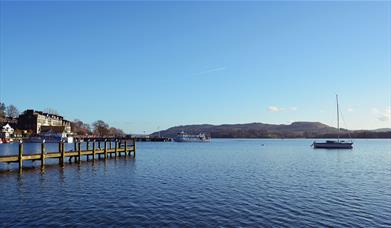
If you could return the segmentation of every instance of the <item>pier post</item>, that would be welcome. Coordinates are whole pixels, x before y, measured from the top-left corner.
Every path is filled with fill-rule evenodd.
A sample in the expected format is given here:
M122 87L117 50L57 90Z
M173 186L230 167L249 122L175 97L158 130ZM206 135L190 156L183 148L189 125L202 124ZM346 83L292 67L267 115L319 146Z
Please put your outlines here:
M76 153L77 149L77 142L75 140L74 145L74 150Z
M124 146L125 156L126 158L127 152L127 142L125 138L124 142Z
M95 159L96 147L95 149L96 145L96 141L94 139L93 141L93 152L92 159L95 160Z
M118 148L118 141L119 140L115 139L115 158L117 158Z
M77 147L78 151L77 149L78 153L78 161L80 164L81 158L81 145L80 140L77 145L78 149Z
M86 151L89 152L89 144L90 144L88 139L86 142ZM87 161L89 160L89 156L87 153L86 157Z
M62 164L61 159L62 161L62 153L61 155L62 147L62 142L59 142L58 147L58 151L60 154L59 160L59 164Z
M101 149L101 141L98 141L98 146L100 152ZM101 157L101 153L99 153L98 156L99 160Z
M60 150L61 156L60 163L63 167L64 164L65 156L65 146L64 142L60 142Z
M111 153L112 146L112 142L110 138L109 143L109 148L110 152L109 155L111 159L112 157L112 151Z
M133 149L133 140L132 138L130 142L129 144L130 144L129 148L129 152L128 153L130 157L131 155L131 154L133 151L132 147Z
M43 167L45 163L44 161L45 159L45 142L42 142L41 147L41 167Z
M119 140L118 145L119 150L118 155L120 158L121 156L121 140Z
M19 170L22 170L23 166L23 148L24 150L23 145L23 144L21 141L19 144L19 151L18 158L19 166Z
M107 159L108 158L107 153L107 141L105 138L104 145L104 159Z
M136 140L137 139L133 138L133 153L134 159L136 156Z

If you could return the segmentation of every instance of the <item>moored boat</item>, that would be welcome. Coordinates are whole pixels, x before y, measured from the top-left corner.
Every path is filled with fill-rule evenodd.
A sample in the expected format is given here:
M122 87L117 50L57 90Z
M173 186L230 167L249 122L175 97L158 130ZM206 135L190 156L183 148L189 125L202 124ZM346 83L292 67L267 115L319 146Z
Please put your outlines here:
M24 140L24 142L33 143L42 143L44 139L42 137L38 136L32 136Z
M9 138L5 138L1 139L0 137L0 143L12 143L13 141L13 139Z
M73 137L69 136L67 137L49 136L32 136L25 140L25 142L34 143L44 143L42 142L49 143L60 143L58 142L72 143L73 141Z
M326 149L352 149L353 147L353 143L350 139L349 143L348 141L340 140L340 135L339 116L339 110L338 95L336 95L337 111L337 123L338 135L338 139L336 140L327 140L324 142L318 142L314 141L312 145L315 149L319 148Z
M314 148L332 149L352 149L353 147L353 142L348 142L341 140L343 141L330 140L326 140L326 142L314 142L313 145Z

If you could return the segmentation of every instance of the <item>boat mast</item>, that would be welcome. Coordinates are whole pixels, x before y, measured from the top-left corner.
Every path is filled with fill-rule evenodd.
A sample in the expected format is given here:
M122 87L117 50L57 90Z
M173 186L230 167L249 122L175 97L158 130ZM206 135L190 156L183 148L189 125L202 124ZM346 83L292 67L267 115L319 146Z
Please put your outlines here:
M337 121L338 135L338 143L339 141L340 134L339 119L339 106L338 99L338 95L336 95L337 110Z

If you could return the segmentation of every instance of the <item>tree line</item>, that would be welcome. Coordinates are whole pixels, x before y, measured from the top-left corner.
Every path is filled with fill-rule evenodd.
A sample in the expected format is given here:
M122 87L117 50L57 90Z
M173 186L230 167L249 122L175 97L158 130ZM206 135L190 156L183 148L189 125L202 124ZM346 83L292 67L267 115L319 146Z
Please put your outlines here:
M74 119L76 120L71 121L71 126L72 132L77 135L81 135L86 136L86 135L107 136L112 136L119 137L126 136L123 130L110 126L102 120L97 120L91 124L85 123L78 119ZM20 113L18 109L15 105L10 105L6 106L4 102L0 102L0 124L6 122L8 117L13 119L19 117ZM44 112L48 113L53 114L59 115L55 109L50 108L46 108Z
M16 118L18 117L20 113L16 106L12 105L13 104L6 106L5 103L0 102L0 121L2 122L7 118L5 117L12 118Z
M109 136L122 137L126 135L123 130L110 126L102 120L98 120L92 123L91 125L82 121L78 119L73 120L75 121L71 121L71 128L73 132L77 135L88 135L105 136Z

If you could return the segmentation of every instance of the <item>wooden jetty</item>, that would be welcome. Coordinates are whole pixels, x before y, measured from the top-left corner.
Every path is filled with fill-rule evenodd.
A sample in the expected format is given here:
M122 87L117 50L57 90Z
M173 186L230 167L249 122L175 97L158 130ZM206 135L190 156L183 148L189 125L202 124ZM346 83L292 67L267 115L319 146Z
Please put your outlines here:
M133 156L135 159L136 153L136 139L129 140L125 139L109 139L111 140L97 141L74 142L74 149L70 151L65 151L65 142L58 142L58 151L54 152L46 152L46 144L41 142L41 148L40 153L30 154L24 154L24 144L21 142L19 145L18 155L12 155L0 156L0 162L7 163L19 163L19 170L22 170L23 166L23 162L28 160L33 161L40 161L42 167L44 167L46 159L58 159L60 165L64 165L65 159L69 157L69 162L71 162L73 158L75 162L80 162L82 157L85 156L87 161L91 159L94 160L98 157L100 159L102 155L104 159L106 159L113 156L117 157L121 157L122 153L125 157L128 156ZM81 149L83 145L81 144L85 144L85 149Z

